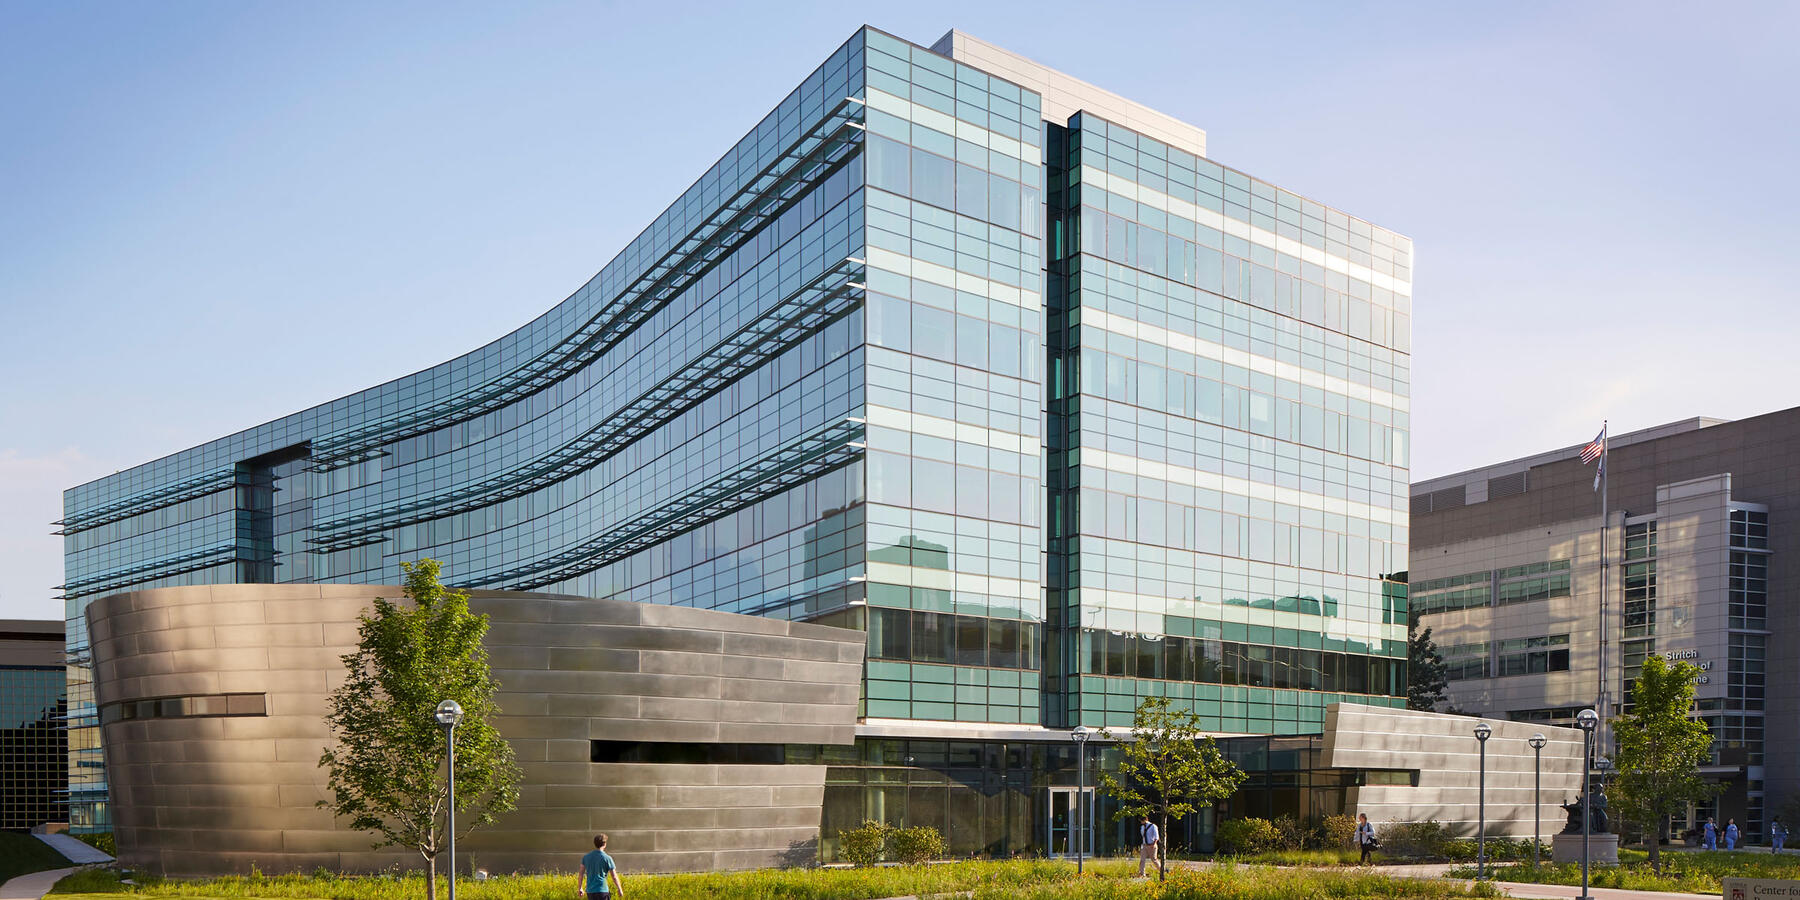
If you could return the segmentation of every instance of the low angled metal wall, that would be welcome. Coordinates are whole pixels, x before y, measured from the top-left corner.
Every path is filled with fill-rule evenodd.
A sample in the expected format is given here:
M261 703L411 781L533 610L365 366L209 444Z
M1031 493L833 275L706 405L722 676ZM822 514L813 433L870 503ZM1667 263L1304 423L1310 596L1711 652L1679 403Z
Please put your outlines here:
M1575 729L1490 719L1339 703L1327 709L1323 755L1325 765L1332 768L1417 770L1417 786L1371 784L1351 789L1347 801L1350 814L1365 813L1378 830L1383 824L1437 821L1459 835L1473 837L1477 831L1479 792L1479 744L1472 731L1477 721L1486 721L1493 730L1487 743L1486 834L1529 839L1533 834L1534 754L1527 741L1535 733L1544 733L1548 742L1542 753L1542 794L1535 798L1542 818L1544 840L1563 828L1568 818L1561 807L1580 796L1582 734Z
M847 745L853 742L865 637L862 632L688 608L537 594L473 592L472 607L492 619L487 645L501 690L499 728L514 747L523 778L519 809L458 843L463 858L491 871L572 870L597 831L610 834L610 850L628 872L687 871L759 867L814 859L823 794L824 766L721 759L719 745ZM416 852L371 850L367 834L349 830L316 804L329 796L318 760L329 739L323 719L329 690L343 680L342 660L357 642L357 616L376 596L399 597L397 586L242 585L154 589L104 597L87 610L119 854L128 867L174 875L310 869L369 871L420 864ZM594 741L656 743L680 762L594 762Z

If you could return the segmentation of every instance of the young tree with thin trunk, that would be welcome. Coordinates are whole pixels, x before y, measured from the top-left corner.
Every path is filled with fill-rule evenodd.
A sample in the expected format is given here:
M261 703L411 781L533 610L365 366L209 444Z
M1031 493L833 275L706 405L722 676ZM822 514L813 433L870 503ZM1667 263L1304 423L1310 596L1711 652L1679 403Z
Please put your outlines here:
M459 837L515 807L519 775L511 748L490 721L499 710L494 698L497 690L482 642L488 628L488 617L470 612L467 594L447 589L439 581L440 563L429 559L405 566L405 603L380 598L360 618L358 649L341 657L348 671L344 683L331 694L326 720L337 743L323 752L319 765L328 770L332 799L318 804L377 838L373 847L398 846L414 849L426 861L428 900L436 900L436 858L448 839L445 730L433 718L440 700L456 700L465 712L455 731L456 826Z
M1632 689L1631 711L1611 720L1617 746L1615 774L1605 788L1607 798L1623 820L1639 823L1650 836L1649 859L1654 872L1661 874L1659 844L1666 818L1685 809L1688 803L1706 800L1716 794L1720 786L1708 783L1697 770L1710 759L1711 736L1706 723L1691 717L1699 668L1686 662L1671 662L1653 654L1648 656Z
M1099 789L1118 803L1115 819L1148 816L1156 822L1163 839L1158 849L1158 878L1165 879L1169 820L1182 818L1233 793L1246 777L1238 766L1223 756L1211 736L1201 734L1198 716L1190 710L1173 708L1167 697L1144 697L1136 708L1131 732L1120 739L1104 728L1100 733L1107 740L1118 740L1122 757L1117 775L1101 772Z

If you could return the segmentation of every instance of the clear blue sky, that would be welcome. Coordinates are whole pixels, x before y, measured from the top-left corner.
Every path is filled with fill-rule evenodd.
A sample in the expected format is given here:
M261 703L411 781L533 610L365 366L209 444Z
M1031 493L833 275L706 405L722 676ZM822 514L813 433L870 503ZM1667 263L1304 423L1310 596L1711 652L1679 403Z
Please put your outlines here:
M59 617L60 539L49 536L61 489L442 361L523 323L579 286L863 21L924 44L955 26L1205 128L1213 158L1409 235L1417 242L1414 384L1415 475L1424 477L1586 440L1608 416L1618 432L1696 415L1740 417L1796 405L1800 220L1798 4L1668 3L1097 4L925 2L899 4L15 3L0 5L0 550L0 616Z

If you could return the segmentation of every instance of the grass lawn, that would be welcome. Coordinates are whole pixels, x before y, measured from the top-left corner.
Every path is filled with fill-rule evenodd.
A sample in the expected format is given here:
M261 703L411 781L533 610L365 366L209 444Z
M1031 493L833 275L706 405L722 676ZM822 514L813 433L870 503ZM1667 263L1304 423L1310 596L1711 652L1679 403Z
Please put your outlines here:
M1172 870L1167 884L1133 878L1135 862L1120 860L1089 861L1086 876L1078 879L1070 862L1030 860L861 869L768 870L750 872L626 877L626 895L669 900L853 900L972 891L976 900L1200 900L1290 900L1294 898L1442 900L1499 896L1489 886L1396 878L1373 872L1330 872L1224 865L1206 871ZM133 887L121 885L108 872L94 870L69 877L56 887L57 900L146 900L150 898L269 898L273 900L422 900L425 894L423 877L335 877L328 874L236 877L190 881L156 881ZM551 876L512 876L459 884L459 900L566 900L575 886L573 873Z
M73 866L66 858L43 842L30 835L11 832L0 832L0 884L21 874Z
M1621 849L1619 866L1596 866L1590 869L1590 884L1597 887L1684 892L1719 895L1723 877L1766 878L1800 880L1800 854L1775 855L1765 851L1663 852L1662 857L1663 875L1651 872L1645 851ZM1580 885L1579 864L1532 866L1528 864L1491 866L1495 880L1568 885ZM1474 877L1475 866L1462 866L1451 870L1450 877Z

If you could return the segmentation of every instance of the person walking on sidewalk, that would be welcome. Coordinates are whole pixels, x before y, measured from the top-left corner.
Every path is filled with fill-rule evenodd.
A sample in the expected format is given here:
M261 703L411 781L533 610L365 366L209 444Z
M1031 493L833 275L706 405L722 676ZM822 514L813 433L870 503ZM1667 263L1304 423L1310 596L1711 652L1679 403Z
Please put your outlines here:
M1734 818L1730 818L1726 826L1725 831L1726 850L1734 850L1740 833Z
M1354 842L1360 850L1360 864L1369 864L1371 852L1378 846L1374 831L1365 814L1358 814L1358 822L1354 834Z
M1160 841L1160 831L1147 814L1141 818L1140 833L1141 839L1139 877L1145 876L1147 864L1158 859L1158 849Z
M1782 851L1787 835L1787 829L1781 821L1780 816L1774 816L1771 825L1771 852L1778 854Z
M1709 817L1703 826L1702 841L1703 848L1707 850L1716 850L1717 842L1717 829L1713 818Z

